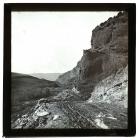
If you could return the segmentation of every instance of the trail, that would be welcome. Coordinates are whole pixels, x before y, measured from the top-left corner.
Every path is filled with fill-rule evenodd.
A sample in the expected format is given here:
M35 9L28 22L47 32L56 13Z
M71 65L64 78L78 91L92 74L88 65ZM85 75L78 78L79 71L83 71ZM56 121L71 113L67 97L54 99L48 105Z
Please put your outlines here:
M74 105L74 102L58 102L59 109L60 107L61 109L69 118L76 128L89 128L87 129L92 128L99 128L92 120L91 116L90 116L82 110L78 108Z

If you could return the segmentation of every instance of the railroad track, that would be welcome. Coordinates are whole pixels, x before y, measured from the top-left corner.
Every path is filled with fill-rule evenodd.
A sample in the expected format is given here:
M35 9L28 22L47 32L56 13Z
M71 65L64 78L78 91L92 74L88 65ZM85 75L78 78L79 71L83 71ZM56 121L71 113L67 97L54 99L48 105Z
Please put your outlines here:
M64 112L65 115L66 113L66 117L67 115L70 121L71 121L72 125L74 125L75 128L82 128L91 129L95 128L94 129L98 128L91 119L90 116L89 116L84 113L80 113L84 111L78 110L80 109L75 106L74 105L71 101L71 103L69 102L58 102L58 105L60 109Z

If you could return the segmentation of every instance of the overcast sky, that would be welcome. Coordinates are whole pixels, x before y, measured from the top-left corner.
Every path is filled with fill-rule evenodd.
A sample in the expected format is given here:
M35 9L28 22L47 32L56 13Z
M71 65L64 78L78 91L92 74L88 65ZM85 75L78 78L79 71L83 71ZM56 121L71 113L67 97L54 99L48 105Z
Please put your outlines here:
M118 12L12 12L12 72L25 73L27 74L32 73L62 73L70 70L75 67L77 63L81 58L83 54L83 49L89 49L91 46L91 34L93 29L102 22L106 21L110 17L116 16Z

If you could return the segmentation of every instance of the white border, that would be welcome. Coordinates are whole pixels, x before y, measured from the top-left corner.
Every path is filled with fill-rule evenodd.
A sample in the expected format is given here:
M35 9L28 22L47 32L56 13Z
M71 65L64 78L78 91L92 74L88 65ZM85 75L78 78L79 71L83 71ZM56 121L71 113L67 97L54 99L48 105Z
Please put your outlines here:
M137 121L136 119L137 129L136 136L134 137L87 137L82 137L79 139L86 139L86 138L91 140L93 139L98 140L106 138L106 139L110 140L114 139L125 140L135 140L139 139L139 120L138 122L139 114L139 108L138 110L139 104L139 86L137 85L139 82L139 72L138 74L139 68L139 62L138 64L139 58L139 43L138 39L139 35L139 14L139 0L0 0L0 104L1 102L0 109L0 140L2 137L2 131L3 133L2 126L3 122L2 121L2 114L3 110L2 106L3 98L3 31L4 7L4 3L136 3L136 14L137 19L136 23L137 23L136 33L137 37L136 48L136 83L137 88L136 89L136 115ZM70 139L74 140L80 138L74 137L62 137L56 138L58 137L53 138L47 137L47 140L52 139ZM35 139L39 140L41 138L35 138ZM21 138L24 140L27 138ZM18 139L16 138L10 138L13 139ZM33 139L34 138L29 138L29 139Z

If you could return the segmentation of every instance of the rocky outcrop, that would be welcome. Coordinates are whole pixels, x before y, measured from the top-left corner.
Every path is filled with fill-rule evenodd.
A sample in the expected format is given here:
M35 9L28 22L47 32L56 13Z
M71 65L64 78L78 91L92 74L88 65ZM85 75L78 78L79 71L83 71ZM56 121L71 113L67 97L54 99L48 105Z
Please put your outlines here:
M124 107L122 108L127 108L128 96L128 67L127 67L123 69L119 69L116 74L113 74L104 79L97 84L94 89L92 93L91 94L91 98L87 101L90 103L100 103L98 102L102 103L115 104L113 105Z
M90 81L96 84L97 83L102 80L114 73L115 73L120 69L122 69L126 67L128 63L128 14L125 12L120 12L118 15L112 18L109 18L106 22L102 23L98 26L92 31L91 44L91 48L83 51L83 55L81 59L78 63L76 67L72 70L60 76L57 80L59 82L63 84L76 83L82 83L86 81Z

